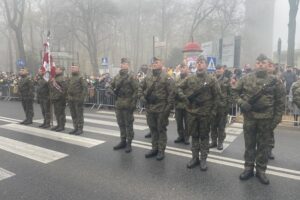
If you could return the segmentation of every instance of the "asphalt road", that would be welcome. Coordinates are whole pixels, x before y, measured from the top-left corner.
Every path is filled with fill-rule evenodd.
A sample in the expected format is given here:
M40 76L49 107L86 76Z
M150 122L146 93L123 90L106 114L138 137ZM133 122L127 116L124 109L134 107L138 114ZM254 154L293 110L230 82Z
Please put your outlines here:
M228 127L225 149L221 151L214 150L210 152L207 172L202 172L197 168L190 170L185 167L191 157L190 146L179 144L173 142L176 137L176 125L174 119L170 119L170 123L168 127L168 147L166 151L166 157L162 162L154 159L145 159L144 155L151 147L150 140L143 137L148 131L144 115L135 116L135 139L132 153L126 154L123 150L115 151L111 148L119 142L119 135L113 110L85 110L85 133L81 136L71 136L66 133L71 129L67 128L63 133L57 133L37 127L42 119L38 105L35 105L35 123L30 126L19 125L18 122L24 118L24 114L20 102L6 102L0 101L0 200L120 200L177 199L220 200L300 200L300 157L299 153L300 139L300 129L288 128L277 128L276 135L275 160L269 162L268 174L271 183L267 186L263 185L254 177L248 181L242 183L238 178L243 168L243 158L244 144L242 130L239 124L233 124ZM71 121L68 116L67 127L71 127Z

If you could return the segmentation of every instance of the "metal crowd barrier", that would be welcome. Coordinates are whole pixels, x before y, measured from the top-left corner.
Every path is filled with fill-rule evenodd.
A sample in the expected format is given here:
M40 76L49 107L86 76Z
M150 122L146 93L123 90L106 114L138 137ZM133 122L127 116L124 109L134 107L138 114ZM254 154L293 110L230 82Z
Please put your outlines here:
M18 95L17 86L7 85L2 85L1 87L0 85L1 90L0 95L0 99L6 101L15 100L19 99Z

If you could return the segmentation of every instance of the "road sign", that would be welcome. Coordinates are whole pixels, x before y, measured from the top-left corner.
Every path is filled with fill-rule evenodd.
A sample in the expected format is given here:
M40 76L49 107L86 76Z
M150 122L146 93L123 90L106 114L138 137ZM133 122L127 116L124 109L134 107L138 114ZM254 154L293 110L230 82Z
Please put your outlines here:
M207 68L209 72L214 72L216 69L216 61L217 61L216 57L207 57L208 64L208 68Z
M19 68L20 66L20 68L25 66L26 64L24 60L20 58L19 58L16 63Z
M101 65L104 66L108 66L108 58L107 57L103 57L101 61Z

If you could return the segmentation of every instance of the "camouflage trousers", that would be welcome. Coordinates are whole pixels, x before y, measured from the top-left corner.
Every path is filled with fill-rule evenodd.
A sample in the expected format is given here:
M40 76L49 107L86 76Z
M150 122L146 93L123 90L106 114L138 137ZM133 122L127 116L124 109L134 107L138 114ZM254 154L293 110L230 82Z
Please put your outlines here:
M169 118L169 113L162 112L158 113L147 112L147 121L152 137L152 149L155 150L164 151L166 147L167 141L167 127L169 123L168 116Z
M65 99L60 99L56 100L53 100L54 112L57 122L57 125L60 127L64 127L66 122L66 117L65 113L66 103Z
M39 99L38 102L39 102L42 113L44 119L44 123L46 124L50 124L51 115L50 114L50 100L49 98L47 99Z
M120 129L120 134L121 140L126 140L131 141L134 137L133 123L134 121L133 109L116 109L115 111L118 125Z
M243 127L244 131L245 149L244 160L245 158L245 167L248 167L253 168L255 163L256 165L256 169L261 171L265 171L267 167L268 159L268 152L270 148L269 144L270 144L272 128L269 126L273 123L271 119L254 119L244 118L244 123Z
M206 159L208 155L209 151L209 142L210 122L210 116L202 116L190 113L187 114L187 119L188 129L190 134L192 138L192 152L198 155L200 150L201 155L201 159Z
M271 136L269 141L269 145L270 149L274 148L275 146L275 139L274 130L271 131Z
M223 142L226 137L225 129L227 122L227 113L226 109L219 109L217 113L215 118L213 120L212 118L211 127L211 136L212 142L217 143L217 139L219 143L223 143Z
M68 103L72 119L74 129L79 130L83 130L84 121L83 110L83 101L79 101L69 100Z
M34 115L33 104L33 99L22 99L22 106L25 113L26 119L28 120L32 120Z
M189 136L187 128L187 113L185 109L175 109L175 116L177 125L177 129L178 135L180 138L185 138L183 139L188 140Z

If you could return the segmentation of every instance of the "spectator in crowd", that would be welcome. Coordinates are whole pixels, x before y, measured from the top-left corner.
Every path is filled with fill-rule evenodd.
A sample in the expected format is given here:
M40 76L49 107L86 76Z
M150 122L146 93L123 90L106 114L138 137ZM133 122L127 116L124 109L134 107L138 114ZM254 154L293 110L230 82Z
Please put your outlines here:
M297 81L297 76L295 72L293 70L292 66L287 66L287 70L283 73L281 78L285 84L286 88L286 91L288 94L293 83Z

